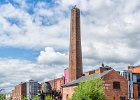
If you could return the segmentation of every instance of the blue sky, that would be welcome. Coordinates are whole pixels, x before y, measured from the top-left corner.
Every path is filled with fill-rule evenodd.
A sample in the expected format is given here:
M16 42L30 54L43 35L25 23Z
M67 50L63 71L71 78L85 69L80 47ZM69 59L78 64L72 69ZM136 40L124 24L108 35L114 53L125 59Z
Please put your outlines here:
M6 46L6 47L4 46L2 47L0 47L0 57L3 58L10 58L17 59L15 58L20 59L25 59L33 61L37 60L35 59L39 53L38 53L37 49L36 51L31 49L27 49L14 47ZM20 8L21 4L20 6L20 3L19 3L14 0L1 0L0 3L0 5L8 4L9 3L13 5L15 7ZM32 5L27 9L25 9L29 12L28 13L32 14L32 10L37 1L40 1L38 0L26 0L27 3ZM10 23L11 24L15 24L19 26L22 24L18 19L14 18L7 18L7 19ZM47 2L51 2L52 1L46 0L43 1ZM43 0L39 0L41 1Z
M9 47L0 47L0 57L3 58L7 58L20 59L24 59L29 60L34 62L37 60L35 58L39 55L39 51L30 49L19 48Z
M83 67L84 71L94 69L100 66L103 61L106 65L110 66L116 70L122 70L127 69L128 65L140 65L140 33L140 22L140 0L76 0L0 0L0 64L0 88L4 88L6 92L10 92L16 84L30 80L28 79L33 79L42 82L52 79L56 77L62 76L64 68L68 67L69 59L69 53L70 19L70 13L72 6L76 5L81 11L81 33L82 45Z

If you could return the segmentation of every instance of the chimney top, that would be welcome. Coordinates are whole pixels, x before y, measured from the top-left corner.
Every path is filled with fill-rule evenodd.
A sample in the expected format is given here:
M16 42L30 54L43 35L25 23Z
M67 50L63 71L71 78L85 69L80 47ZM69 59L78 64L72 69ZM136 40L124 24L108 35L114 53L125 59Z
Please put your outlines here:
M105 63L102 63L102 67L105 67L104 64Z
M72 5L72 10L78 9L79 10L75 4L73 7Z
M75 4L72 8L74 9L77 8Z

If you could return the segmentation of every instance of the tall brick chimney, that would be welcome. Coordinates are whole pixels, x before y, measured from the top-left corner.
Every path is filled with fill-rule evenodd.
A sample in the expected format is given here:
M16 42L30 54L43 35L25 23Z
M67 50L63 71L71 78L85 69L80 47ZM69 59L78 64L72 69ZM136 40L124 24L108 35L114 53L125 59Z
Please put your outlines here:
M80 11L75 5L71 10L71 16L70 31L70 48L69 63L69 82L77 79L77 78L81 77L83 73L82 64L82 56L81 47L81 43L80 28Z

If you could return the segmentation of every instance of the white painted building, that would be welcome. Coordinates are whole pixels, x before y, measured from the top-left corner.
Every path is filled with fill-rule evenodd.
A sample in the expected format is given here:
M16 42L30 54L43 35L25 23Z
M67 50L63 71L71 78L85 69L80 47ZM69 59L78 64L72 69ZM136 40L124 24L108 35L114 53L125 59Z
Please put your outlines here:
M34 96L36 96L39 89L39 83L38 82L33 80L29 80L29 82L26 82L26 87L27 85L26 89L27 87L27 98L28 100L32 100Z
M12 94L11 93L7 93L5 96L5 99L8 100L12 100Z
M133 76L131 71L127 70L122 70L124 71L120 71L120 75L127 79L128 81L128 96L129 100L133 100L134 96L133 98Z

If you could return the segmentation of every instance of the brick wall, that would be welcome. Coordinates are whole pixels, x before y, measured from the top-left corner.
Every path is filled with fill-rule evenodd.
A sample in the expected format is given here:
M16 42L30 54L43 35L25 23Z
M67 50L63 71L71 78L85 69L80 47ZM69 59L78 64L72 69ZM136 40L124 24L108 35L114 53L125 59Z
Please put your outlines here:
M113 70L114 71L109 72L109 73L102 77L104 82L105 91L106 97L107 100L120 100L120 96L124 96L126 99L127 100L128 96L128 84L127 80L118 74L117 72ZM113 82L120 82L120 89L113 89Z
M95 70L93 70L91 71L86 72L85 71L84 76L88 76L88 75L96 73L95 72Z
M89 71L84 73L83 75L86 76L96 73L101 73L108 70L111 70L113 68L107 68L103 66L101 67L97 68L99 69Z
M61 90L61 85L64 84L64 77L60 77L62 78L58 78L53 80L48 81L50 84L52 88L52 89Z
M69 63L69 81L72 81L82 76L83 72L82 67L82 56L81 47L81 43L80 28L80 10L78 8L74 7L71 11L71 22L70 27L71 25L70 30L70 48Z
M62 94L64 95L62 95L63 97L62 96L63 100L70 100L70 98L71 98L73 93L76 86L72 86L70 87L64 87L63 90Z
M133 84L133 87L134 91L133 89L134 93L134 99L137 100L138 100L138 84Z
M26 96L26 83L22 83L20 84L15 86L14 90L12 90L12 100L22 100L22 97L25 96Z

